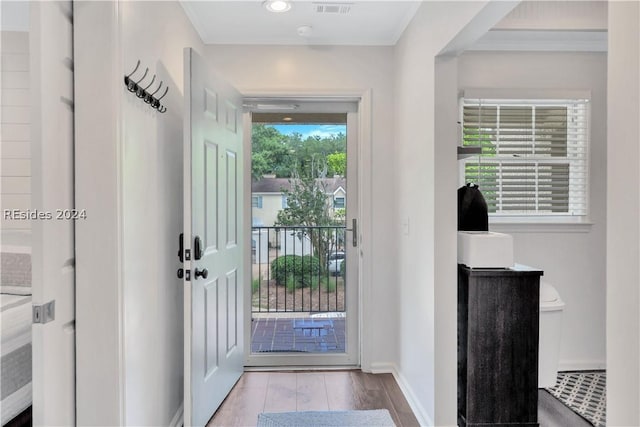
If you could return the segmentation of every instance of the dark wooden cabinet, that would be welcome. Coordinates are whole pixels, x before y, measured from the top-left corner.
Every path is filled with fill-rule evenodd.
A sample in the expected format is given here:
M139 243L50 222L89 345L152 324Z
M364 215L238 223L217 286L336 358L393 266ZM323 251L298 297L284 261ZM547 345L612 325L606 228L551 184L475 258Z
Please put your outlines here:
M511 269L472 269L460 264L458 270L458 422L460 426L537 426L538 389L539 283L543 271L523 266L516 266Z

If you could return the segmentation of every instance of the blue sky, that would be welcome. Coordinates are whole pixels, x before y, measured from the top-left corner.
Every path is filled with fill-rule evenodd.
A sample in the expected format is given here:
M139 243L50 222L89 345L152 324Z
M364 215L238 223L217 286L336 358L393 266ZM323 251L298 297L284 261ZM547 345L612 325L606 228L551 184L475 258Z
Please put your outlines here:
M301 134L303 139L305 139L309 136L329 137L341 133L346 134L346 124L332 124L328 125L310 124L293 124L289 125L285 124L274 124L273 127L283 134L288 135L293 133L297 133Z

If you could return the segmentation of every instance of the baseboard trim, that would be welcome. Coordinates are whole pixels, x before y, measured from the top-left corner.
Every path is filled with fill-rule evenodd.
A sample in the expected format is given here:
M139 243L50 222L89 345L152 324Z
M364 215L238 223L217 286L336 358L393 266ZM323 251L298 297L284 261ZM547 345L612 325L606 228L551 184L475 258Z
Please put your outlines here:
M369 369L365 371L366 370L362 369L364 372L369 372L375 374L389 373L393 373L395 366L393 363L371 363Z
M377 374L380 373L388 373L392 374L404 396L421 426L434 426L432 419L416 397L411 386L394 363L371 363L371 373Z
M169 425L169 427L182 427L184 423L184 403L182 403L174 415Z
M558 371L569 371L592 370L602 370L606 369L606 361L602 360L572 360L568 361L560 361L558 365Z

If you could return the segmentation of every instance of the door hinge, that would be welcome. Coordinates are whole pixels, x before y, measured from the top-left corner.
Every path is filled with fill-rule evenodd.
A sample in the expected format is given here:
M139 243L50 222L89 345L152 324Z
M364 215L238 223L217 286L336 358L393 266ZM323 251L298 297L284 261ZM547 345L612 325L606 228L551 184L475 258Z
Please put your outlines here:
M55 320L55 299L46 303L40 305L32 304L32 324L44 324L49 322Z

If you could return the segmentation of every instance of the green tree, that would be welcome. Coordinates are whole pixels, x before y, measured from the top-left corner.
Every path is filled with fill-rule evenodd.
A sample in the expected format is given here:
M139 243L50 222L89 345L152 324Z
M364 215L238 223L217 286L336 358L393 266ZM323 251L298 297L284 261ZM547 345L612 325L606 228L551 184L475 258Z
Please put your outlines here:
M291 171L294 159L293 153L289 147L288 138L280 133L277 129L263 124L255 124L252 130L252 177L257 180L265 174L274 174L278 177L290 177Z
M344 177L346 173L346 152L338 152L327 155L327 162L329 170L329 175L338 175Z
M262 152L255 153L255 151L252 155L252 163L251 168L252 178L257 181L265 174L271 173L271 166L268 160Z
M287 199L287 207L282 210L278 213L277 225L298 226L310 226L329 225L333 222L329 210L325 189L325 185L321 179L316 179L312 177L294 177L290 179L291 189L282 191Z
M329 157L345 153L346 147L346 136L342 133L328 137L312 136L303 139L302 135L298 133L284 135L271 125L259 123L252 126L252 177L257 180L265 174L274 174L278 177L289 178L293 176L294 167L304 175L311 170L313 159L318 158L329 159ZM344 175L342 171L339 155L328 167L329 175Z
M269 142L284 142L284 136L278 130L271 126L260 123L261 124L253 124L252 129L252 148L254 152L259 152L264 150L263 144Z
M333 228L315 228L321 226L337 225L331 214L327 200L326 185L324 181L326 175L327 167L325 160L316 158L311 159L311 166L306 172L301 174L295 169L290 181L291 189L282 191L287 198L287 207L280 211L277 216L276 225L287 226L298 226L309 227L300 229L301 237L309 237L315 255L322 260L321 267L324 271L327 266L326 260L330 250L335 248L338 236Z

